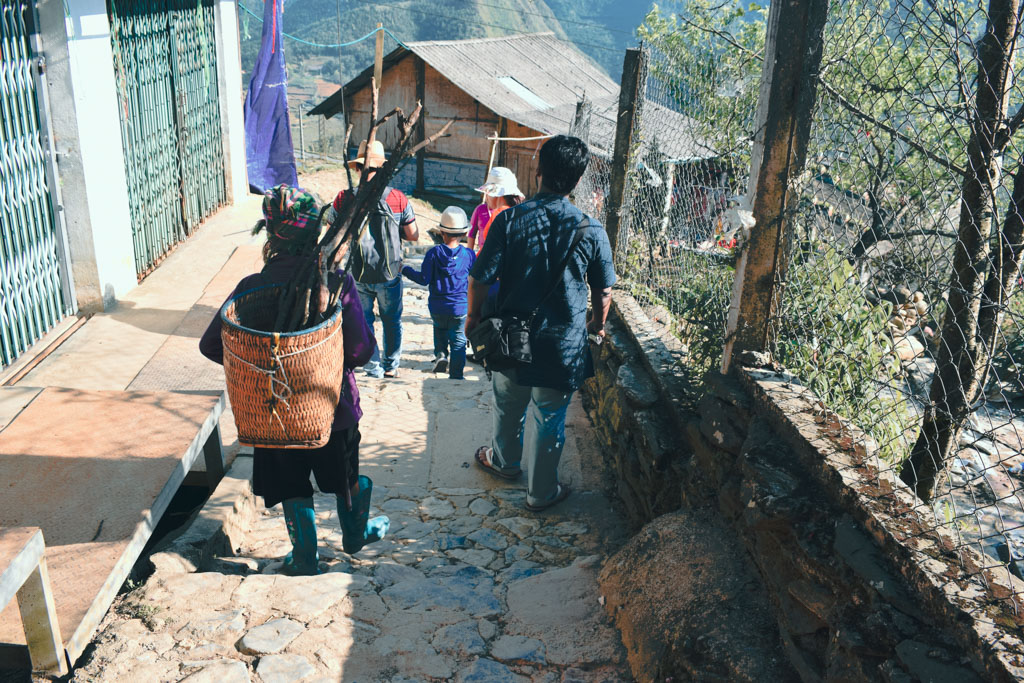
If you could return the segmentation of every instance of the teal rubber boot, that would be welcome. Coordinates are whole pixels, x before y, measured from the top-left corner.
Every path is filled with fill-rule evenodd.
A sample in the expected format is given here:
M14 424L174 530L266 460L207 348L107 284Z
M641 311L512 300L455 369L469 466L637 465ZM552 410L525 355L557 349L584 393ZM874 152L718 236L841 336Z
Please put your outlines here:
M390 519L386 516L379 516L369 520L370 502L373 484L369 478L361 475L358 479L360 489L359 494L352 498L352 511L347 509L344 495L337 495L338 510L343 536L343 550L350 555L357 552L367 544L375 542L384 538L390 526Z
M318 573L318 560L316 520L312 497L286 499L282 503L287 531L292 544L292 551L285 558L281 572L290 575L314 575Z

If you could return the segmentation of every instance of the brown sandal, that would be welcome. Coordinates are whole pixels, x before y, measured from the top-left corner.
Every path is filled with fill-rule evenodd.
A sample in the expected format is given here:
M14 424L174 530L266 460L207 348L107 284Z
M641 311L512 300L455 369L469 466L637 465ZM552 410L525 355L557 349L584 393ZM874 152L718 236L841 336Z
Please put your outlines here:
M507 480L515 480L522 476L522 470L518 469L513 472L506 472L501 470L492 463L493 451L490 447L482 446L475 453L475 459L477 466L492 475Z

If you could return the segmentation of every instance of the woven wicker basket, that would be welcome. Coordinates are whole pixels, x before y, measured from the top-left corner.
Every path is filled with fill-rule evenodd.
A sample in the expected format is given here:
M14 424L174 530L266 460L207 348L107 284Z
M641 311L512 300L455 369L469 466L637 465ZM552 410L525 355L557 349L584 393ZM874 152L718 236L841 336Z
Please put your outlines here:
M264 331L272 327L277 315L280 286L272 285L240 293L226 303L221 312L224 365L228 393L241 444L262 447L307 449L325 445L329 440L336 406L339 400L343 376L343 352L342 317L340 305L321 325L293 333L278 334Z

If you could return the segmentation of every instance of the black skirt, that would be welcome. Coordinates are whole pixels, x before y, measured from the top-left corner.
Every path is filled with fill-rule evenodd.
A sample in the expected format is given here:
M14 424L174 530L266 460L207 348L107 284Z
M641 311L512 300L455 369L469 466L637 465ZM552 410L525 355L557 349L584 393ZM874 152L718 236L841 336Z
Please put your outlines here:
M312 496L314 492L310 479L311 472L315 477L318 489L324 493L342 493L346 485L353 486L358 479L358 455L361 436L357 425L350 428L332 432L329 442L325 446L315 449L255 448L253 466L253 492L264 498L265 506L269 508L284 500Z

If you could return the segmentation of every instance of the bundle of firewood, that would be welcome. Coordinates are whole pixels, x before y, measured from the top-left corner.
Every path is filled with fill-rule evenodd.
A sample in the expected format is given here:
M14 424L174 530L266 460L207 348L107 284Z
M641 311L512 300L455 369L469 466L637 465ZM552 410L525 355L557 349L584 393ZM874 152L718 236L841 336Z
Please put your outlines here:
M316 326L325 319L337 302L340 286L333 292L329 287L328 276L342 262L353 240L358 240L360 235L356 234L365 223L369 211L378 204L384 191L397 171L400 162L412 156L445 134L453 122L448 122L436 133L417 144L412 145L412 134L422 112L422 103L418 101L414 110L408 117L397 107L378 120L378 89L375 79L370 78L372 95L369 132L366 143L366 150L372 149L379 127L394 117L399 128L400 139L385 164L376 170L371 179L366 178L373 170L364 165L359 184L359 192L353 195L353 200L343 203L341 210L322 239L309 250L304 261L310 265L296 272L281 293L274 332L292 332ZM348 146L352 128L349 124L342 150L348 171ZM351 171L348 185L352 187ZM328 203L321 215L330 207Z

